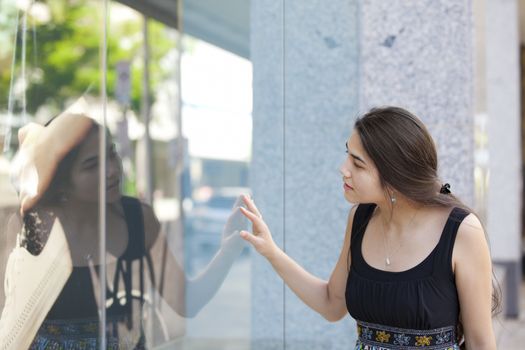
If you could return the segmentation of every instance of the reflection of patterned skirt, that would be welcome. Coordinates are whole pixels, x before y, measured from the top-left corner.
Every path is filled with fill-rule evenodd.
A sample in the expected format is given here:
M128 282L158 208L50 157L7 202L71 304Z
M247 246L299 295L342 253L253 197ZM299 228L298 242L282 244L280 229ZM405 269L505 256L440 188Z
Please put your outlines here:
M455 326L446 327L429 330L423 330L405 329L357 321L357 327L358 339L356 343L355 350L385 350L416 349L439 350L459 350L456 337Z
M99 329L99 324L98 319L85 319L83 320L62 320L44 321L39 330L29 349L34 350L94 350L100 348ZM144 339L136 334L124 336L115 336L108 332L106 342L106 349L111 350L136 350L145 349ZM137 338L140 339L137 344ZM110 323L107 327L110 328Z

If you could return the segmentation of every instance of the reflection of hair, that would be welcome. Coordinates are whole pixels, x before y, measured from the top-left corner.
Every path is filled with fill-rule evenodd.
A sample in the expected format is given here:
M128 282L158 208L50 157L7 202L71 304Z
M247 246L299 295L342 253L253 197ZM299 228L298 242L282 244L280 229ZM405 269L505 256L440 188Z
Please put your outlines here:
M46 191L39 200L35 207L26 212L23 217L22 238L21 244L32 254L37 255L42 251L48 236L50 227L46 227L50 220L52 215L45 210L46 206L58 204L63 197L64 190L69 184L73 164L77 157L82 143L81 141L67 153L57 166L52 180ZM94 126L99 125L94 123L86 135L84 139L95 130L99 130ZM46 128L55 118L53 118L45 124Z
M387 189L393 190L417 203L451 208L458 207L473 213L462 201L451 193L441 193L441 182L438 175L438 161L437 152L432 137L423 123L415 116L406 110L398 107L383 107L373 109L356 120L354 127L366 152L373 162L378 170L380 182L390 203L390 196ZM493 284L493 314L499 312L500 300L499 286L494 277Z

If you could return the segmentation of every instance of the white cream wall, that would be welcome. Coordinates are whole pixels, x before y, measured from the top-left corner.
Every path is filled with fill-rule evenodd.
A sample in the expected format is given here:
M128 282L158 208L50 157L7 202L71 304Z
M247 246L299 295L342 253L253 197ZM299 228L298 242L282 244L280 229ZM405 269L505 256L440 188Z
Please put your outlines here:
M520 95L520 29L518 11L518 0L487 0L485 12L485 65L486 111L488 118L489 181L486 201L487 211L487 228L490 240L492 257L495 264L504 267L506 272L504 287L505 311L506 316L518 316L519 306L519 287L521 279L521 228L522 182L521 131Z

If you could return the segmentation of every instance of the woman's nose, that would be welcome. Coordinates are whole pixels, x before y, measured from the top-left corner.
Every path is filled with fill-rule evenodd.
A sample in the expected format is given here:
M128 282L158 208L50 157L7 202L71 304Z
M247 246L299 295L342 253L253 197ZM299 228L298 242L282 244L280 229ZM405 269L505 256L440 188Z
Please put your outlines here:
M120 166L119 161L115 160L109 160L107 164L107 177L108 179L112 179L118 177L120 177Z
M346 168L346 162L340 166L339 171L342 176L347 178L351 177L351 174L348 168L347 166Z

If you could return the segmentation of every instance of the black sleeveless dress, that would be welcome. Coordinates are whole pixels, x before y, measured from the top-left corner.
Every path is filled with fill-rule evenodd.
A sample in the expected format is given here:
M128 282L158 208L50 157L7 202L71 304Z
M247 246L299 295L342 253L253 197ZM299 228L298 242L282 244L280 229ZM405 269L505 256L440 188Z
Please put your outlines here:
M106 349L145 349L145 341L141 325L133 325L133 321L142 310L140 306L144 300L144 259L151 268L151 259L145 247L145 236L141 203L136 198L128 197L122 197L121 202L124 209L125 218L128 231L128 244L122 256L118 258L112 289L108 288L106 292L108 300L112 300L111 306L106 308L107 330L106 334L107 342ZM76 266L73 270L61 293L46 317L30 347L31 350L60 349L64 350L83 349L98 349L100 345L98 308L95 296L91 272L89 266ZM140 275L140 294L137 306L133 307L133 300L138 298L132 292L132 266L133 262L138 262ZM121 334L122 325L133 332L126 332L126 335ZM150 278L154 284L154 273L150 269ZM124 293L118 293L121 291L120 282L122 282Z
M376 205L372 204L360 204L356 210L353 221L351 236L351 266L347 281L346 292L346 302L349 313L357 322L358 339L355 349L454 349L458 349L456 328L458 323L459 309L459 301L452 266L452 252L459 225L469 213L460 208L453 208L443 229L439 242L428 256L420 263L414 267L400 272L391 272L377 269L367 264L363 257L361 249L364 233Z

